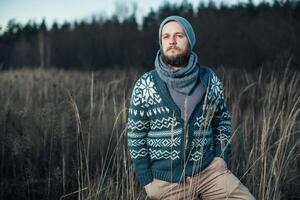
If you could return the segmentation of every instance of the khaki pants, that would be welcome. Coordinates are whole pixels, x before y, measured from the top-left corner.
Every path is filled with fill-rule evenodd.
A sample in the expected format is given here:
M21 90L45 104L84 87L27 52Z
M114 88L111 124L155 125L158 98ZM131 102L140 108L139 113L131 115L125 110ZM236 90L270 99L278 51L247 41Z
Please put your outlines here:
M227 168L225 161L221 158L216 157L208 167L200 173L192 177L187 177L185 181L181 183L172 183L156 179L151 183L147 190L148 199L154 199L177 200L185 199L189 200L196 199L210 200L221 199L244 199L251 200L255 199L249 191Z

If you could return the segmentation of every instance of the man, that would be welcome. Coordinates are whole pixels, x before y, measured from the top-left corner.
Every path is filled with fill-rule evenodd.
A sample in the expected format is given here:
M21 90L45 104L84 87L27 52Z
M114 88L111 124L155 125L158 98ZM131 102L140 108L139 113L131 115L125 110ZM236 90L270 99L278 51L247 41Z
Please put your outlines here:
M159 30L159 37L160 49L156 55L155 70L148 72L138 79L134 87L131 99L128 120L128 143L136 174L140 182L144 187L149 198L155 199L255 199L248 190L226 167L227 157L230 150L231 118L224 101L222 84L214 72L210 69L199 64L197 56L192 50L196 41L193 29L187 20L179 16L170 16L161 23Z

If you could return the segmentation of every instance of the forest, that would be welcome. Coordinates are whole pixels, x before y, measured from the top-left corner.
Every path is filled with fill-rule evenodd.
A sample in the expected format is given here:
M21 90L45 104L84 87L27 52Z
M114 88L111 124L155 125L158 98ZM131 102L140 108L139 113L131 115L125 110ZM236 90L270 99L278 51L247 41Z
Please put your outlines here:
M250 0L246 3L240 3L230 6L223 3L217 5L212 0L208 3L200 3L196 8L186 1L181 4L172 4L167 2L161 5L158 10L152 11L143 17L142 24L137 23L135 11L122 18L115 14L111 18L93 17L90 22L84 21L66 22L62 24L55 23L48 29L45 20L40 24L30 21L24 25L20 24L13 19L9 21L5 30L0 36L0 69L10 69L26 67L31 68L48 68L53 67L61 69L101 69L113 67L124 67L129 66L149 69L153 67L153 61L159 48L158 41L158 28L160 23L165 17L173 14L182 16L188 19L194 27L197 39L194 50L199 56L201 63L208 66L244 67L250 69L258 68L262 66L272 68L276 65L280 67L288 62L294 67L299 67L300 59L300 0L291 0L281 1L275 0L272 4L263 1L256 5Z

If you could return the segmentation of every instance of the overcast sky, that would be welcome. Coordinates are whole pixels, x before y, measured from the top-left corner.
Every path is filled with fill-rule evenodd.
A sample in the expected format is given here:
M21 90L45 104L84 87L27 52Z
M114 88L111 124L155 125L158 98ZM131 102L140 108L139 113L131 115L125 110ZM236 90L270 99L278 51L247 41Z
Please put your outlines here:
M155 10L165 2L162 0L0 0L0 26L3 32L9 19L14 19L18 22L25 24L30 20L34 20L39 24L44 17L48 26L51 26L54 21L61 23L65 21L71 22L75 20L90 19L93 15L97 17L102 16L110 17L113 14L118 10L118 12L124 12L125 15L132 12L133 3L137 5L136 13L138 22L140 23L143 16L149 12L152 7ZM186 0L193 4L195 8L199 4L200 0ZM238 2L237 0L223 0L224 3L234 4ZM168 0L172 3L181 3L183 0ZM125 4L129 9L127 12L121 9ZM220 0L214 0L217 4L221 2ZM239 0L239 2L247 2L247 0ZM253 2L257 3L261 0L255 0ZM207 3L207 0L203 1Z

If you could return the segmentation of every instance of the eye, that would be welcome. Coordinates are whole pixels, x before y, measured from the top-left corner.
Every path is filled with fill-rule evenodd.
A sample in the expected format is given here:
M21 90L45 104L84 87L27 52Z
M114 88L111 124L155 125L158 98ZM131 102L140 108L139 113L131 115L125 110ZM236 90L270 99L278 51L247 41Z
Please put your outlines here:
M177 37L179 38L183 38L185 36L182 34L178 34Z
M161 38L166 39L170 38L169 37L169 35L165 35Z

